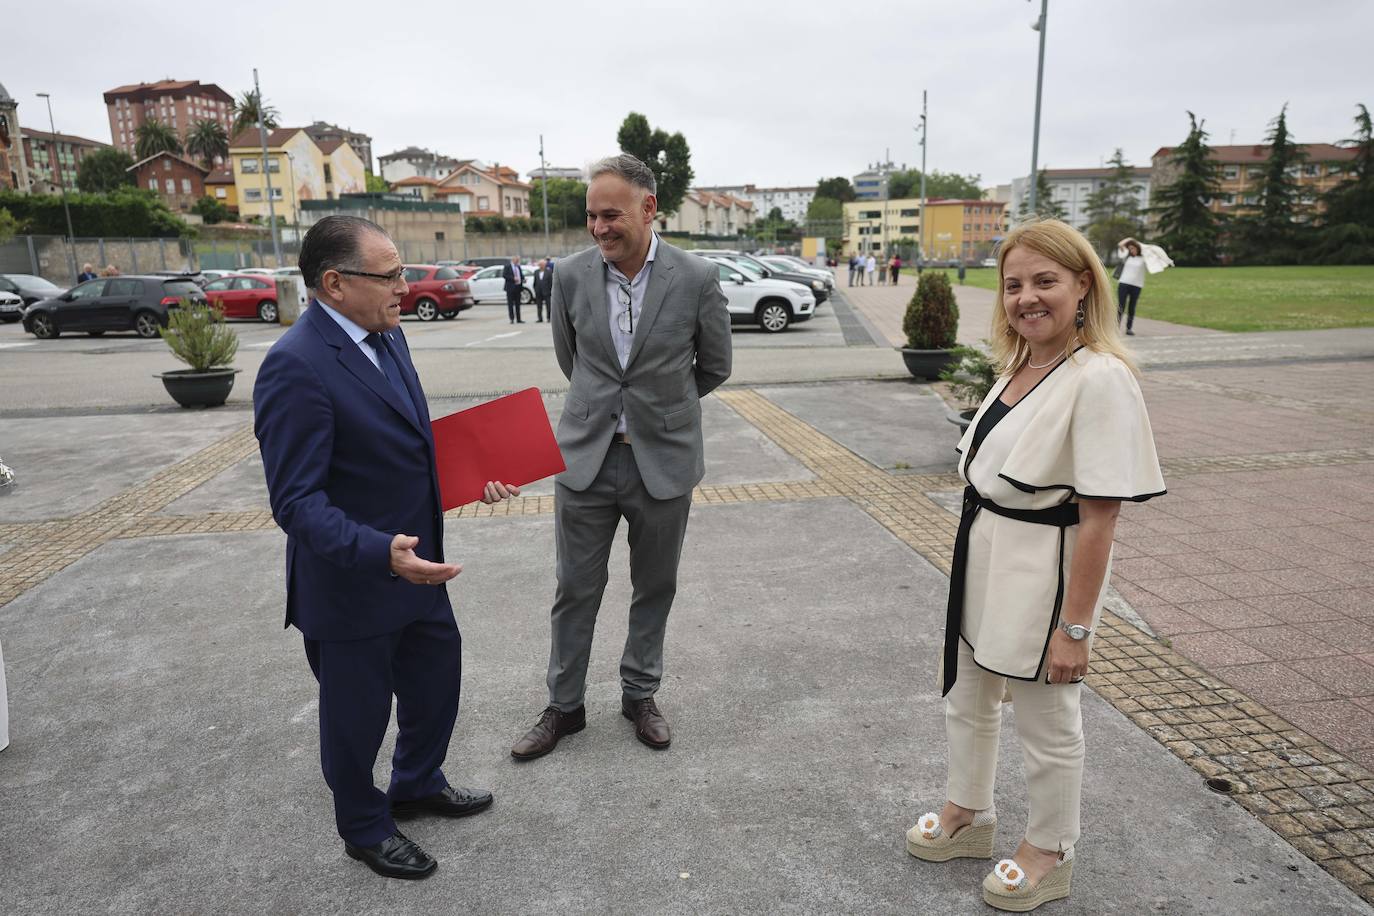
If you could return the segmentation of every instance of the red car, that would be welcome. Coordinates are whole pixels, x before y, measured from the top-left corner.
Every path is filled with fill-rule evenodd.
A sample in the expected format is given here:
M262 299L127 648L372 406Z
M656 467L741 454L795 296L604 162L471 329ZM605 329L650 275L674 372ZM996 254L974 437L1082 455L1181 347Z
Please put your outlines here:
M276 322L278 318L278 304L276 286L269 276L247 274L228 274L207 284L203 290L210 303L220 308L227 318L256 318L265 322Z
M453 267L433 265L404 265L404 276L410 292L401 300L400 308L402 315L413 314L422 321L431 321L439 317L446 319L455 318L460 311L471 308L474 304L468 282L461 278L459 270Z

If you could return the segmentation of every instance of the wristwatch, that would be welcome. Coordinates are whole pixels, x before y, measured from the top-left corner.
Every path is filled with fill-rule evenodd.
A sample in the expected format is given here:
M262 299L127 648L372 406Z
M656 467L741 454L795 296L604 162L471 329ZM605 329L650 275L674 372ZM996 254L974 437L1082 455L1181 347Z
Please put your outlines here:
M1061 620L1058 628L1065 632L1072 640L1080 641L1086 638L1093 632L1093 628L1087 627L1077 624L1072 624Z

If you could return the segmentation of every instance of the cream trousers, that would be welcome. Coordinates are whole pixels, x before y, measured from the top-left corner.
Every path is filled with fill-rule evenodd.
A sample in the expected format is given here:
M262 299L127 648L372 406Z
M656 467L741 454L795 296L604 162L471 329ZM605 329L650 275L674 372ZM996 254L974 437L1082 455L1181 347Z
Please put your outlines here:
M1017 733L1022 747L1029 802L1029 815L1025 837L1033 846L1049 850L1063 850L1075 845L1080 833L1080 805L1084 750L1080 704L1081 684L1056 685L1003 678L978 667L968 646L960 641L957 679L946 699L946 720L949 749L948 800L962 807L981 811L993 805L1004 692L1010 687Z

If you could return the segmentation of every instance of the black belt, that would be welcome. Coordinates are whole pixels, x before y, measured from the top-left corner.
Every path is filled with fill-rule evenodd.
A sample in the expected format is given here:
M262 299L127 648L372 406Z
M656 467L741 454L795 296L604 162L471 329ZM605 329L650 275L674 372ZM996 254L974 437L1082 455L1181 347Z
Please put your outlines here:
M630 445L630 441L628 435L625 433L618 432L613 434L613 443Z
M1023 510L1004 507L980 496L973 486L967 486L964 491L960 523L955 543L950 579L943 658L943 673L942 696L947 695L955 682L957 674L958 642L961 634L966 570L971 529L980 510L985 509L998 515L1020 521L1060 528L1062 545L1063 529L1079 524L1079 511L1076 503L1066 503L1040 510Z

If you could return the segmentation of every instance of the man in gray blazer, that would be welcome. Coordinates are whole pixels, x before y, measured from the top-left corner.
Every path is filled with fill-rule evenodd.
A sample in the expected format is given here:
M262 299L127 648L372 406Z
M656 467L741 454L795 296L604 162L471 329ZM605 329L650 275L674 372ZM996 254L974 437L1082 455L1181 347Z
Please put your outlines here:
M585 728L584 691L594 625L608 577L607 562L620 518L628 520L632 590L629 631L620 666L623 714L634 723L637 738L652 748L667 748L671 732L654 699L662 675L664 633L677 586L677 572L694 487L704 476L700 399L728 378L731 370L730 320L715 263L687 254L659 239L651 229L657 210L655 175L641 160L623 153L593 166L587 193L587 220L597 246L562 260L553 274L552 331L559 366L572 383L556 434L568 469L556 479L557 590L551 614L552 642L548 673L549 704L534 727L512 747L512 757L527 761L551 752L562 737Z

